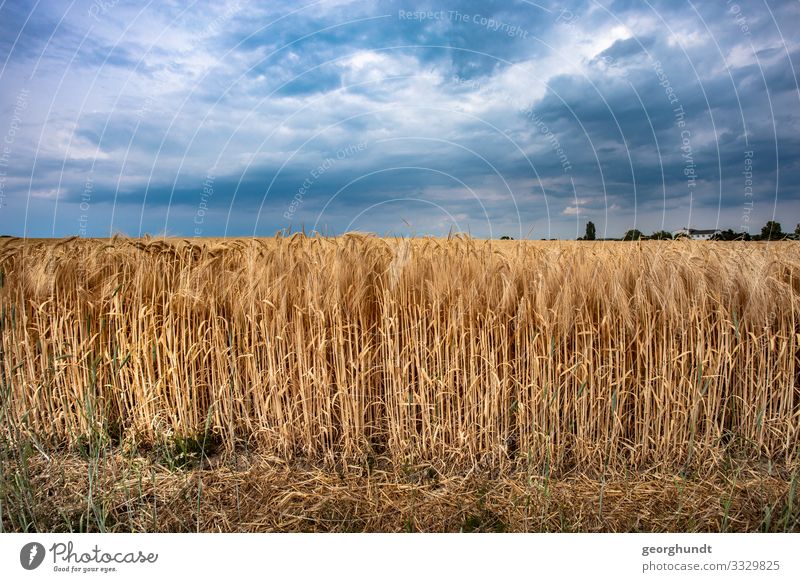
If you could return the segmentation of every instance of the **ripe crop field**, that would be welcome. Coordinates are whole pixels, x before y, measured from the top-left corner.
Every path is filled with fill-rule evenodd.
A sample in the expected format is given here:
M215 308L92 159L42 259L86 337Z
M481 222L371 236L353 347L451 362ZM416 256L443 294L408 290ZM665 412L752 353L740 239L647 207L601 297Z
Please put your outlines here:
M358 235L330 238L184 240L141 239L34 241L0 238L0 374L0 510L3 530L107 531L796 531L800 528L797 493L800 464L800 243L478 241L464 238L395 240Z

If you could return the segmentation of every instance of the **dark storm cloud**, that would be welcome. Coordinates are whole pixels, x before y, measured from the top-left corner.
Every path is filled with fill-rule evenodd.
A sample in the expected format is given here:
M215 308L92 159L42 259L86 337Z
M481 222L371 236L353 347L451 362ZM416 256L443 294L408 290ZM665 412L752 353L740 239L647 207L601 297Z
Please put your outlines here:
M116 3L90 14L92 3L61 3L44 10L20 2L0 8L0 60L8 58L0 107L0 140L15 119L15 99L22 88L30 90L26 110L19 117L3 185L0 230L16 234L73 234L85 221L87 234L165 232L184 235L267 234L297 224L398 232L443 233L455 224L477 235L573 236L589 218L610 236L634 225L646 231L691 225L742 228L744 215L752 215L753 229L778 212L790 226L799 221L800 97L795 66L800 60L796 3L559 2L354 2L325 0L302 6L286 2L256 8L240 2L148 6ZM745 197L744 164L752 163L753 197Z

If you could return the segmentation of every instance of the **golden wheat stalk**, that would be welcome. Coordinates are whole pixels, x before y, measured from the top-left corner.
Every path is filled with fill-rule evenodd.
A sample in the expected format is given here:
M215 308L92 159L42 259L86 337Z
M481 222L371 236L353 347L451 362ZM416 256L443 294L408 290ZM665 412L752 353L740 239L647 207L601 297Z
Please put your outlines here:
M229 448L243 441L284 458L305 455L334 459L386 454L398 461L429 459L533 466L549 470L717 464L729 450L782 463L797 462L800 415L798 374L800 247L793 243L493 243L466 239L393 241L358 235L329 239L294 236L290 238L205 242L136 240L37 242L6 240L0 250L3 408L7 430L22 431L56 442L73 442L91 432L155 442L173 435L195 435L207 426Z

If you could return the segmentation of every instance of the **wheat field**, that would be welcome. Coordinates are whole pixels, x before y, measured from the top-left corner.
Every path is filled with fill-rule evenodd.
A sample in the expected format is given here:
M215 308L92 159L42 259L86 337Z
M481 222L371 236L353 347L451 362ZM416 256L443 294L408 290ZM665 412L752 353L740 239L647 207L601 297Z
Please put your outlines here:
M460 479L456 495L475 474L489 475L486 482L519 489L525 510L498 509L491 514L511 530L557 529L575 493L564 493L560 520L543 510L541 495L576 482L600 512L587 522L587 507L575 509L573 528L584 531L764 529L765 510L771 530L797 528L796 491L800 449L800 245L793 243L482 241L465 238L396 240L353 234L333 239L298 235L270 239L202 240L133 239L38 241L0 239L0 296L4 528L74 527L38 517L33 509L57 466L64 483L105 483L114 496L125 478L118 458L147 457L142 451L172 451L170 460L199 453L200 461L187 470L199 488L245 452L269 461L273 476L312 466L320 483L338 478L338 499L359 489L374 471L425 489ZM617 521L609 521L607 481L647 490L648 475L669 489L678 475L717 497L730 489L730 501L711 517L690 523L674 516L643 524L634 506ZM325 524L250 517L247 528L220 508L234 502L221 500L204 514L226 515L225 525L200 518L201 493L188 521L199 530L261 530L329 529ZM408 518L414 529L453 530L487 511L485 490L474 512L426 525L422 516ZM382 510L365 488L373 513L347 527L398 530L404 523L377 519ZM177 462L165 473L163 459L151 463L152 495L182 470ZM151 530L186 527L131 517L123 528ZM104 511L121 524L124 502L118 499ZM79 525L102 530L95 506ZM93 480L63 464L70 454ZM690 486L695 511L708 500ZM23 475L30 491L15 485Z

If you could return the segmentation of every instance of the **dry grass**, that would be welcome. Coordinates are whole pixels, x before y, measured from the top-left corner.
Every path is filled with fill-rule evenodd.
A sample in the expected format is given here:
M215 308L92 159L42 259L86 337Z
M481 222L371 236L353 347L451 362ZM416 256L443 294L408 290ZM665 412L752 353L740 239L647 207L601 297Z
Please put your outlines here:
M717 514L705 515L695 501L734 485L758 501L740 529L757 527L767 508L783 504L794 517L800 421L799 338L800 244L656 242L639 243L483 242L463 239L392 241L357 235L328 239L297 236L269 240L191 241L136 240L35 242L7 239L0 243L2 352L3 475L30 483L76 453L96 474L118 451L157 451L169 470L164 479L191 479L224 489L224 466L214 471L195 466L195 478L182 469L184 458L205 459L211 449L229 461L243 448L284 463L285 471L259 466L244 482L267 480L288 495L298 463L314 463L306 476L309 500L322 489L344 501L349 490L357 501L355 529L402 529L354 467L383 467L377 480L400 496L407 467L427 466L446 482L441 491L414 486L426 516L411 529L450 530L464 516L452 505L471 498L468 474L481 474L504 503L503 526L513 530L560 529L537 496L522 514L508 499L529 496L542 479L565 516L561 529L721 529ZM304 509L293 523L282 510L235 520L229 514L196 524L202 529L327 529L312 504L298 503ZM646 518L646 492L663 497L677 478L694 483L684 500L699 517L694 528L675 511L675 521ZM617 518L596 517L580 503L600 506L630 486L630 507ZM34 503L35 493L19 493L13 504L12 511ZM737 483L730 470L735 464L752 476ZM326 483L337 467L343 486ZM4 518L6 527L23 528L25 521Z
M577 474L551 481L517 472L470 471L464 474L442 475L430 465L407 466L403 469L354 467L341 471L243 454L221 466L187 468L177 471L147 458L109 454L98 466L77 455L58 455L47 460L39 455L27 466L31 474L29 528L40 531L171 532L460 532L631 532L716 532L791 531L800 528L796 494L797 482L788 482L778 474L741 468L700 479L655 472L612 476L604 480Z

